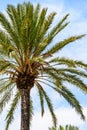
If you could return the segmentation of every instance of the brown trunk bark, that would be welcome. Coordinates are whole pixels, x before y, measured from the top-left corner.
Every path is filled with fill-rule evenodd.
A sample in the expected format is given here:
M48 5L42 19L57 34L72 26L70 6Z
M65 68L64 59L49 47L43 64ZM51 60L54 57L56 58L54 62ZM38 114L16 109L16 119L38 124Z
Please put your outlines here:
M22 89L20 90L21 98L21 129L19 130L30 130L30 91L26 89Z

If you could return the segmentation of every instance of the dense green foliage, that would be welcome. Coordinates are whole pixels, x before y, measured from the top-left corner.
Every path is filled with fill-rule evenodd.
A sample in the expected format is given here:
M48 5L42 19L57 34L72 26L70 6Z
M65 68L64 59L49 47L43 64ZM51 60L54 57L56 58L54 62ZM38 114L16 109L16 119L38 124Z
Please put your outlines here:
M80 115L82 119L86 119L82 111L82 107L81 107L79 102L68 88L67 89L66 82L67 82L74 85L75 87L80 88L82 92L87 93L87 87L82 80L81 77L87 77L86 73L81 69L80 71L80 68L86 68L87 66L87 65L80 61L76 61L65 57L60 57L58 56L58 52L65 46L77 40L82 38L84 35L71 36L71 37L64 39L61 40L63 41L53 43L53 39L57 36L56 39L58 39L58 34L70 23L66 21L69 15L69 14L65 15L57 24L52 27L52 22L53 24L54 17L57 13L53 12L47 15L47 8L40 9L40 5L38 3L36 7L35 7L30 3L22 3L24 4L19 4L15 7L11 5L7 5L6 11L7 15L4 14L0 12L0 24L1 28L0 29L0 96L0 113L2 112L6 105L11 99L12 96L13 100L9 110L7 113L6 120L7 124L5 130L8 130L9 126L9 124L13 121L14 117L14 112L21 97L20 92L20 90L27 89L25 90L29 91L34 87L36 87L38 91L40 99L42 117L43 115L45 110L44 105L44 100L46 101L50 112L52 116L53 122L56 128L57 121L50 98L49 98L47 93L44 88L44 85L54 90L59 93L58 94L63 96L69 103ZM13 91L15 93L13 96Z
M64 127L60 125L59 128L55 128L53 127L48 129L51 130L79 130L79 128L75 126L69 125L67 125Z

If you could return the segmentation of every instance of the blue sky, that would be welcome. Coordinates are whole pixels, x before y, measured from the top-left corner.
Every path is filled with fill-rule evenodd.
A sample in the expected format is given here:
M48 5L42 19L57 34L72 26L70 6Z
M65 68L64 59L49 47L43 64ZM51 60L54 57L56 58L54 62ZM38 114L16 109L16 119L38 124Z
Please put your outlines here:
M75 1L77 0L30 0L33 4L41 3L39 4L43 5L41 6L48 7L48 12L55 11L57 12L57 17L56 15L55 22L56 22L63 16L68 13L70 13L69 19L70 23L66 29L59 35L58 39L66 38L66 37L77 34L87 34L87 0L83 1L84 0ZM81 130L87 130L87 121L85 122L81 121L80 118L75 112L63 98L56 94L52 92L53 93L49 93L49 95L51 94L53 98L52 100L54 103L55 111L58 118L58 123L64 125L68 124L77 125L80 129ZM61 56L65 55L68 57L75 59L81 60L87 63L87 36L81 40L79 41L69 45L62 50L59 54ZM51 120L50 114L49 113L47 109L44 117L43 118L43 120L40 115L40 109L38 108L38 104L35 99L36 99L36 94L35 88L32 92L31 96L33 97L35 105L35 111L34 118L33 118L31 130L46 130L52 125ZM73 88L73 86L69 86L76 96L80 102L83 107L84 114L85 114L87 118L87 95L85 95L79 90ZM14 0L16 1L8 0L2 0L4 1L0 1L0 11L3 12L5 11L7 4L11 4L16 5L17 3L21 3L25 1L23 0ZM16 119L11 126L9 130L19 130L20 122L19 106L18 108L15 115ZM0 130L4 130L4 124L5 126L4 118L6 114L6 110L7 108L8 109L8 105L7 107L4 111L4 112L0 117ZM26 3L28 0L25 0ZM38 95L37 98L38 100ZM56 39L57 41L57 38Z

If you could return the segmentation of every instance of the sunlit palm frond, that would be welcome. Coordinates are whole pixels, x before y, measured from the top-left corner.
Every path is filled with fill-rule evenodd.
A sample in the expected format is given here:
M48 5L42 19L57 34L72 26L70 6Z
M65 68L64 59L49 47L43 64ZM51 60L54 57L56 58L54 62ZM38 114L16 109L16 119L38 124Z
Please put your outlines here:
M40 84L37 82L37 85L42 92L47 103L49 109L52 116L53 121L55 128L57 124L57 120L56 117L54 113L53 106L50 99Z
M79 71L75 72L73 70L73 74L71 73L72 74L68 73L67 74L67 69L64 73L64 71L61 71L61 69L59 69L51 68L53 69L45 68L46 73L53 79L57 81L57 83L59 78L60 80L58 81L63 81L61 82L66 81L74 85L79 88L85 93L87 93L87 85L82 81L83 80L76 76L78 75L82 76L80 75L81 73L77 72ZM82 72L84 78L85 75L85 77L87 76L83 73Z
M3 95L1 96L3 97L0 97L1 98L0 101L0 114L2 112L6 105L10 100L12 95L12 91L14 86L11 86L7 91L5 90ZM7 87L7 86L6 85L6 87Z
M74 67L72 68L77 67L86 68L87 66L87 64L86 64L81 61L76 60L68 58L62 57L57 57L52 59L51 60L50 58L49 63L53 63L55 65L65 65L69 67Z
M52 45L51 49L49 49L46 53L54 54L55 53L59 51L65 46L71 43L72 42L76 41L76 40L80 39L86 35L80 35L78 36L73 36L63 40L63 41L56 43L53 47Z
M42 85L43 84L48 87L50 87L54 89L68 101L72 107L75 107L76 111L81 115L82 119L84 119L84 115L82 111L82 109L79 103L73 94L68 90L68 86L66 86L67 83L72 84L77 88L78 88L83 92L87 94L87 86L82 79L87 77L86 71L87 65L81 61L71 59L64 57L58 56L58 53L62 48L71 43L75 41L80 39L86 35L80 35L72 36L70 37L56 42L57 36L69 23L67 20L69 14L66 14L62 19L55 23L55 26L53 23L56 13L52 11L49 15L48 12L47 14L48 8L41 8L39 3L34 7L32 3L28 2L24 2L23 4L18 4L17 6L9 5L7 6L5 14L1 13L0 14L0 26L1 24L0 33L0 91L1 97L0 104L0 112L2 112L8 101L10 101L11 96L11 91L17 92L14 97L10 110L8 112L6 119L7 121L6 130L8 130L9 126L13 119L13 115L17 105L20 96L22 98L23 95L20 95L18 91L22 90L27 89L27 93L28 91L30 95L30 91L34 86L37 87L40 99L41 111L42 116L43 116L45 109L44 102L45 100L47 104L53 119L54 126L56 127L57 121L51 101L47 94L47 90L46 92L45 89ZM32 109L33 111L32 102L30 98L30 105L29 103L30 111L31 111L29 117L30 119L32 116ZM16 87L17 91L14 91L14 87Z
M41 90L42 87L39 87L42 85L39 85L36 81L36 84L37 86L40 99L41 110L41 114L43 117L44 111L44 96L42 91Z
M38 44L37 50L35 55L39 55L40 54L44 51L47 46L49 46L49 45L52 41L55 36L68 25L68 22L64 24L62 23L67 19L68 15L68 14L59 22L58 23L55 27L52 28L52 29L49 34L49 31L43 40L42 38L42 40L39 45ZM53 21L53 16L52 19ZM55 13L54 14L55 16ZM63 24L63 25L62 26L62 24ZM48 29L49 29L49 28L48 27Z
M21 93L17 92L12 102L11 107L7 114L6 119L7 124L6 122L6 128L4 129L8 130L9 126L14 118L13 113L14 115L15 108L17 107L20 96L20 94Z
M71 92L65 87L61 85L61 90L59 86L55 88L52 89L54 89L61 95L66 99L66 102L67 100L69 104L73 107L74 107L76 111L80 114L82 119L85 120L85 116L84 116L82 111L82 107L81 107L79 102ZM75 107L75 106L76 106L77 107Z

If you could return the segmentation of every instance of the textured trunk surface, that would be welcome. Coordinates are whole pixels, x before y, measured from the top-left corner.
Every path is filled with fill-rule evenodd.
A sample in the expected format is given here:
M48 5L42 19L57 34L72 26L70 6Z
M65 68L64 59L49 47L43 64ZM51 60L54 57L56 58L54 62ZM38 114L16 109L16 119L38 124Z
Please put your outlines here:
M21 129L19 130L30 130L30 91L29 91L26 89L22 89L20 90L21 98Z

